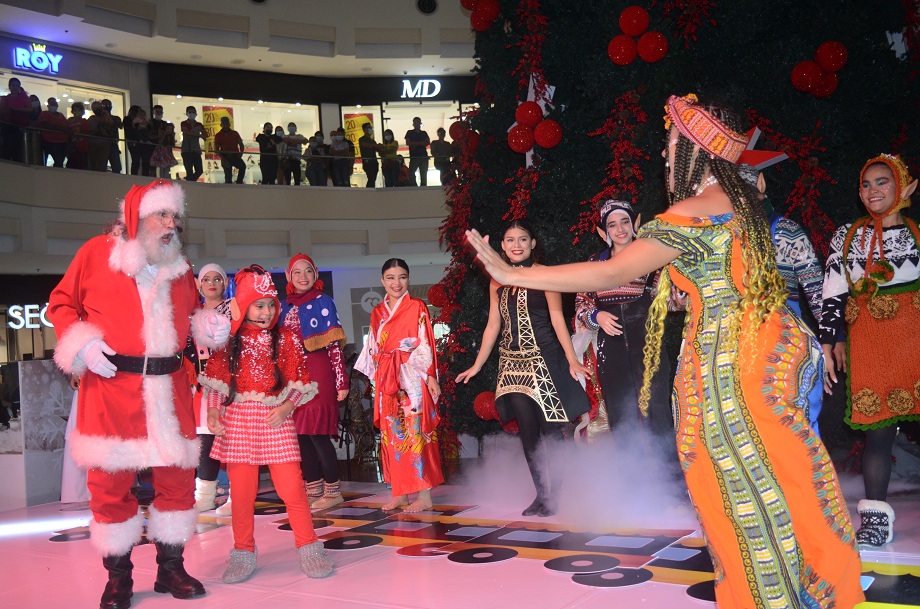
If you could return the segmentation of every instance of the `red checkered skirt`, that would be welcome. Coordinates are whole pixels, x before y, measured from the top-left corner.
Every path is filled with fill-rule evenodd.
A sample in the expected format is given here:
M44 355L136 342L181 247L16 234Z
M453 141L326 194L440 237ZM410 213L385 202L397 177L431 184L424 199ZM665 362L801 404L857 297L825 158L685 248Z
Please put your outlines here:
M224 463L239 463L257 465L292 462L299 462L301 458L293 419L289 416L279 429L272 428L264 421L272 407L258 401L233 402L226 409L222 419L227 431L224 436L215 437L210 456Z

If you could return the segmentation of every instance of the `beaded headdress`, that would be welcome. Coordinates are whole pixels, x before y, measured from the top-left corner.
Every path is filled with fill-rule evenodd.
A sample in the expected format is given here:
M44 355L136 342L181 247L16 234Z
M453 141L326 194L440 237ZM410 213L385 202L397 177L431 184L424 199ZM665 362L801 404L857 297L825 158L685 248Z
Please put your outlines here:
M747 147L748 139L742 134L736 132L696 104L698 97L692 93L682 97L671 95L665 107L665 128L669 129L673 125L686 137L698 145L712 157L719 157L735 164Z
M610 199L605 201L599 206L598 210L600 222L599 227L602 231L606 231L607 220L611 214L616 213L622 214L628 216L633 227L633 232L635 235L635 225L638 217L634 209L628 202L624 201Z

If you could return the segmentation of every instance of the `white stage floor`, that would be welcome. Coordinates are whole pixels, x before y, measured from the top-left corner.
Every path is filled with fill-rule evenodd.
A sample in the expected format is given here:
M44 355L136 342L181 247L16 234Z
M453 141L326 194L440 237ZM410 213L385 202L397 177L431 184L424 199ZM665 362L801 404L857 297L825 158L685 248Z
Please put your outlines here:
M337 568L333 577L310 581L299 571L284 508L269 487L261 494L255 532L259 551L258 568L249 581L229 586L220 581L233 540L228 519L206 512L199 518L199 532L186 548L186 569L205 584L207 596L186 602L153 592L155 550L151 544L140 545L133 551L135 590L132 607L242 608L405 609L479 609L636 608L669 609L712 608L711 566L695 526L689 525L684 512L671 506L647 515L641 528L598 527L575 506L564 506L558 517L520 518L521 505L470 501L475 494L469 486L441 486L434 491L435 510L416 515L383 513L378 509L389 497L383 484L344 483L348 503L314 515L315 526ZM107 575L88 538L89 511L56 503L0 513L0 608L15 609L97 608ZM920 492L898 492L889 499L897 515L894 541L879 551L863 553L863 584L869 599L864 608L920 607Z

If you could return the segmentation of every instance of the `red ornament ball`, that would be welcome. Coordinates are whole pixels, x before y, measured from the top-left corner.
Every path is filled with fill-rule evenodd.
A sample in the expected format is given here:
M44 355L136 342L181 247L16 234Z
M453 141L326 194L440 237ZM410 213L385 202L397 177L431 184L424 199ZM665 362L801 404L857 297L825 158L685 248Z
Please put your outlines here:
M622 31L627 35L637 37L643 34L649 26L650 20L647 10L639 6L634 5L625 8L622 12L619 18L619 25Z
M497 19L500 13L500 8L498 0L479 0L475 8L474 13L479 13L483 19L493 21Z
M815 61L824 71L833 73L838 71L845 65L848 58L848 53L846 48L842 43L834 41L827 41L819 46L815 55Z
M519 424L516 419L513 419L500 425L505 432L515 434L520 432Z
M457 140L462 138L470 129L469 124L464 121L454 121L450 126L448 131L452 140Z
M637 53L637 46L635 41L632 37L622 34L613 38L608 45L608 55L612 62L618 65L623 66L628 65L635 60Z
M534 133L532 128L519 124L509 130L507 139L509 147L514 151L522 154L531 150L534 144Z
M449 302L445 288L442 284L438 283L433 285L429 288L427 296L428 302L430 305L440 308L446 306Z
M484 391L477 395L474 401L473 407L474 411L478 417L484 420L500 420L495 401L496 397L494 392L490 391Z
M460 0L460 4L464 9L472 11L476 8L480 1L481 0Z
M556 147L561 141L563 134L561 127L558 122L551 120L542 120L534 130L534 140L543 148L548 149Z
M484 18L478 11L474 11L470 16L471 28L478 32L484 32L490 29L494 21L494 20Z
M668 42L664 35L656 31L649 31L641 36L637 44L638 55L645 61L649 63L654 63L659 61L666 56L668 49Z
M791 75L791 80L794 87L801 92L810 93L818 86L824 76L824 72L816 62L809 60L805 60L796 65L793 69Z
M518 123L532 128L537 126L543 118L543 111L539 104L533 101L526 101L519 104L515 112L515 118Z
M469 147L468 148L471 153L474 153L478 149L481 139L480 134L475 131L469 131L468 134Z
M825 73L816 86L812 89L811 93L817 98L826 98L833 94L838 85L838 78L836 74L832 73Z

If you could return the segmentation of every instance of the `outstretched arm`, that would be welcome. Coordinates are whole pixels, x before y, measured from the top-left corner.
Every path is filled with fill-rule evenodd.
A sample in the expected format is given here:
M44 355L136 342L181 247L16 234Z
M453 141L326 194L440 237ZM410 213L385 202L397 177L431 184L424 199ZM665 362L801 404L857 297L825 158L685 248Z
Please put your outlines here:
M457 375L456 380L457 383L466 383L479 372L490 356L500 333L501 327L501 321L498 306L498 301L497 290L500 286L493 281L489 285L490 305L487 323L483 333L479 351L473 366Z
M494 280L503 285L514 285L531 289L571 293L609 289L620 286L638 277L645 275L670 263L682 253L653 239L638 238L616 256L604 262L585 262L554 266L512 267L504 262L488 242L488 236L483 237L474 229L466 232L468 242L476 251L477 257Z

